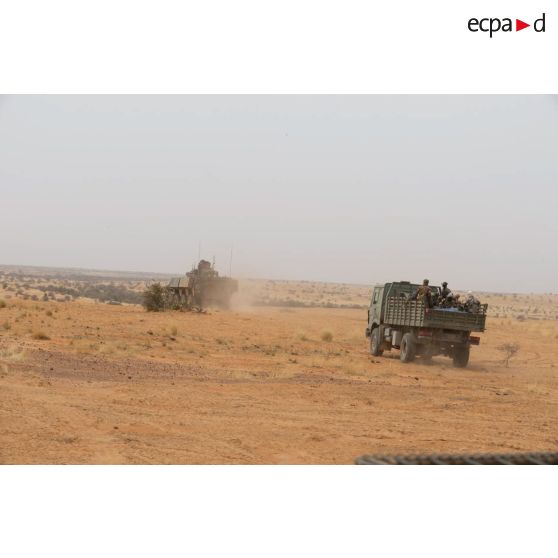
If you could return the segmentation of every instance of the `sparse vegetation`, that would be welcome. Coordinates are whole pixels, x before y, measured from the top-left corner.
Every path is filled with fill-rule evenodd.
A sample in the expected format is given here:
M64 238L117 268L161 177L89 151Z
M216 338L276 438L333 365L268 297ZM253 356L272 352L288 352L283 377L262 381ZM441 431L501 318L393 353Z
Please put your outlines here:
M331 342L333 339L333 334L329 331L323 331L320 337L322 341L327 342Z
M338 303L328 302L321 299L317 301L310 301L310 302L288 298L285 299L277 297L268 297L266 298L258 299L253 302L253 306L267 306L283 308L318 308L322 307L327 308L354 309L363 309L367 308L367 304L349 303Z
M72 286L51 284L35 286L39 291L43 291L42 301L57 300L63 302L67 302L79 297L88 298L105 302L113 301L134 304L141 304L142 300L142 294L124 285L119 285L111 283L79 282L72 282ZM56 294L61 295L58 299Z
M497 347L498 350L504 353L504 363L506 367L509 367L509 363L510 359L514 357L518 352L520 348L519 344L515 342L511 343L506 343L502 344Z
M33 332L32 337L35 340L49 340L50 338L47 334L40 330Z
M4 299L0 299L0 309L3 308L5 308L7 305L5 300Z
M25 353L24 350L16 345L11 345L6 348L0 350L0 359L14 362L15 361L23 361L25 357Z

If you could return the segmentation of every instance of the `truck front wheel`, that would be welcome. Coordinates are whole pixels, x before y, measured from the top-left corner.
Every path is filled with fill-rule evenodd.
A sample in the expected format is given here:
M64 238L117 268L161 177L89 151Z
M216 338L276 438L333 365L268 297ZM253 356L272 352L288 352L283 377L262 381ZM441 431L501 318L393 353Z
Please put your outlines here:
M380 356L383 354L383 350L381 347L381 342L379 328L377 327L373 329L370 338L370 354L374 356Z
M459 346L454 348L453 355L453 366L459 368L463 368L467 366L469 359L470 350L469 346Z
M412 333L405 333L402 338L400 349L400 360L403 362L410 362L415 359L416 352L416 348L414 339Z

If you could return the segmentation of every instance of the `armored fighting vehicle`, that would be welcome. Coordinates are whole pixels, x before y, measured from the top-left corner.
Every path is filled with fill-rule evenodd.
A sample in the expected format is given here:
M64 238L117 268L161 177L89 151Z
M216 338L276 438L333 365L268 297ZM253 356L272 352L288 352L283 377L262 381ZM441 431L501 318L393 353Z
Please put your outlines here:
M368 323L366 329L366 336L370 341L370 353L375 356L381 356L385 350L400 349L400 359L404 362L410 362L418 355L427 361L436 355L444 355L452 358L455 367L466 367L469 361L470 345L480 345L480 337L471 335L471 333L484 331L488 304L480 304L477 312L472 312L456 308L428 307L422 300L412 300L412 295L420 286L403 281L375 285L368 311ZM438 298L440 287L430 286L434 299Z
M195 309L200 310L209 307L229 308L232 295L238 290L238 282L232 278L220 276L209 261L200 260L197 267L193 269L183 277L171 278L166 288L169 292L172 306L176 308L187 310Z

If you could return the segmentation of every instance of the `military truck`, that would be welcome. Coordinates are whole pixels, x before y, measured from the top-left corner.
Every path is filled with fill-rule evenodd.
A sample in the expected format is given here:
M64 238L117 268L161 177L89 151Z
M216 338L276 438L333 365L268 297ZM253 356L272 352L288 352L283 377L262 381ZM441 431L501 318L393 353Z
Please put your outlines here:
M176 308L187 310L195 309L200 310L212 306L226 309L229 308L232 295L238 290L238 281L228 277L221 277L210 262L202 259L198 264L197 268L194 268L183 277L177 277L171 278L166 288L169 294L171 305Z
M471 312L458 308L445 308L437 306L430 307L421 300L413 300L412 295L420 286L406 281L377 284L373 289L371 300L368 310L368 321L365 334L370 344L370 353L375 356L381 356L385 350L399 349L401 362L410 362L418 355L426 361L437 355L443 355L452 358L454 367L467 367L471 345L480 345L480 337L471 335L471 332L484 332L488 304L481 304L477 312ZM430 286L434 300L439 299L440 287Z

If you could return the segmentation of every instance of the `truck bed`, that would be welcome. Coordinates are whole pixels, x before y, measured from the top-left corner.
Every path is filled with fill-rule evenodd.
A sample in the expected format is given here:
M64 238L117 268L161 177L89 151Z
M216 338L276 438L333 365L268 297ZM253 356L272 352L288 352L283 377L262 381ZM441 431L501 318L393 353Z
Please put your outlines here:
M417 301L412 301L397 297L391 297L387 300L383 320L384 324L414 327L434 328L454 330L483 332L485 328L487 304L481 305L479 312L475 313L463 311L453 308L426 308L423 302Z

